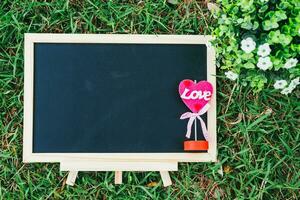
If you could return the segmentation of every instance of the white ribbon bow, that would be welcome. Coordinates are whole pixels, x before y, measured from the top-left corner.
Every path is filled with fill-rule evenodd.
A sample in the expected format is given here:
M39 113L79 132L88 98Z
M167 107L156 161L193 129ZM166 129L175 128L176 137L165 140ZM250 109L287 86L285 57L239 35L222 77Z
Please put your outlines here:
M208 140L208 133L205 122L203 120L200 116L207 112L207 111L211 105L207 104L197 113L187 112L181 115L180 119L185 119L189 118L189 120L187 124L187 128L186 137L190 139L192 126L195 121L196 124L196 120L195 120L197 117L200 121L203 134L205 139Z

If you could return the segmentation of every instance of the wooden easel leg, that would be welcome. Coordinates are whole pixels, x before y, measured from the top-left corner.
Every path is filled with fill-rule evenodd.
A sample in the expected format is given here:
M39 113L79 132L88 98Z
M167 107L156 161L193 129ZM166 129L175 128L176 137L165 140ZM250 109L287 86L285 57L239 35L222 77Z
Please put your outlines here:
M68 176L66 182L67 185L73 186L75 183L78 172L79 171L70 171L68 174Z
M168 171L160 171L160 173L163 183L164 187L166 187L172 185L172 182Z
M122 171L115 171L115 184L122 184Z

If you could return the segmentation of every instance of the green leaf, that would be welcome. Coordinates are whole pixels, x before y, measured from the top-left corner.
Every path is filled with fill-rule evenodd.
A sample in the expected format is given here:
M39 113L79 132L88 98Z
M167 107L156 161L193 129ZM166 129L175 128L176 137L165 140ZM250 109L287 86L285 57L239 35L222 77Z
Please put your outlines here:
M239 18L238 20L237 18L237 23L239 24L243 23L243 18Z
M217 36L221 36L229 32L229 30L228 26L224 25L220 25L218 29L217 28L216 33L219 35Z
M281 34L279 30L275 31L271 31L269 34L270 43L272 44L273 43L279 43L280 41L279 37Z
M282 0L279 5L278 7L281 9L285 9L293 7L292 6L288 1L284 0Z
M268 5L265 5L263 6L259 9L260 14L261 13L265 12L268 8Z
M241 58L237 58L234 63L234 65L242 64L240 63L242 62Z
M244 11L245 12L251 10L253 7L254 0L241 0L239 4L243 12Z
M299 22L295 22L295 24L291 19L289 25L285 25L289 27L289 31L288 34L292 36L300 36L300 20Z
M300 53L300 44L291 44L290 48L291 46L291 50L292 50L298 53L299 55Z
M220 28L220 30L226 32L228 30L228 26L225 25L221 25Z
M283 65L282 61L278 58L275 57L271 57L271 58L273 65L273 66L276 71L283 67Z
M291 27L287 25L283 25L285 26L282 26L281 31L282 29L282 32L289 35L291 31Z
M270 18L274 17L275 13L275 11L269 11L266 15L266 17Z
M253 63L249 62L246 63L242 66L247 69L254 69L255 67L255 65Z
M256 20L253 24L252 29L255 30L259 27L259 24Z
M272 29L277 28L279 27L279 23L278 25L276 18L272 17L270 20L271 24L271 27Z
M251 59L253 57L253 53L244 53L241 55L241 59L246 60Z
M266 77L262 74L258 74L248 73L246 80L247 79L250 83L250 85L253 89L254 87L254 92L258 92L262 90L264 86L265 83L267 83L267 81Z
M262 22L263 31L264 30L268 30L272 29L272 24L270 20L266 20Z
M245 22L241 24L241 28L248 30L251 30L252 28L252 23L250 22Z
M279 39L280 43L285 46L289 44L292 40L293 39L290 35L280 34Z
M287 15L286 15L285 11L281 10L277 11L275 11L274 16L277 22L287 19Z

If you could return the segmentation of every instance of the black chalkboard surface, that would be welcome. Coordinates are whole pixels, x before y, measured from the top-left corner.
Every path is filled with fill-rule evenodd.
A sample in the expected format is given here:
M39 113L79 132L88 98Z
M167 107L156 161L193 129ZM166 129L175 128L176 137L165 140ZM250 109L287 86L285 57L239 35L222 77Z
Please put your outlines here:
M34 77L33 132L33 153L168 153L183 152L183 143L185 136L187 120L179 120L180 115L188 110L181 100L178 93L178 84L182 79L207 80L207 52L205 44L130 44L40 43L34 43ZM201 133L200 127L197 132Z

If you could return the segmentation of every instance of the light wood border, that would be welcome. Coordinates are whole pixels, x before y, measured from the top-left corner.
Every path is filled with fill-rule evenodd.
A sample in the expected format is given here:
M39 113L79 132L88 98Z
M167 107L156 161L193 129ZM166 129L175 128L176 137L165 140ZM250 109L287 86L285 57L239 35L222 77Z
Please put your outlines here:
M70 161L66 162L61 162L60 165L60 171L177 171L178 169L178 164L176 161L170 162L162 162L164 161L153 162L131 161L133 162L125 161L127 162L121 161L115 161L111 162L105 161L106 162L90 161L85 162L79 161Z
M25 79L24 88L24 118L23 141L23 162L57 162L78 161L88 162L89 161L105 162L118 161L138 161L157 162L162 161L167 162L171 162L175 161L180 162L216 162L217 154L216 116L216 77L215 52L209 41L212 40L212 36L192 35L132 35L128 34L120 35L116 34L112 35L106 34L47 34L27 33L25 34L24 53L24 75ZM207 153L33 153L33 103L34 69L34 43L121 43L164 44L206 44L207 48L207 80L212 83L215 90L210 103L211 107L208 112L208 117L209 145L209 149Z

